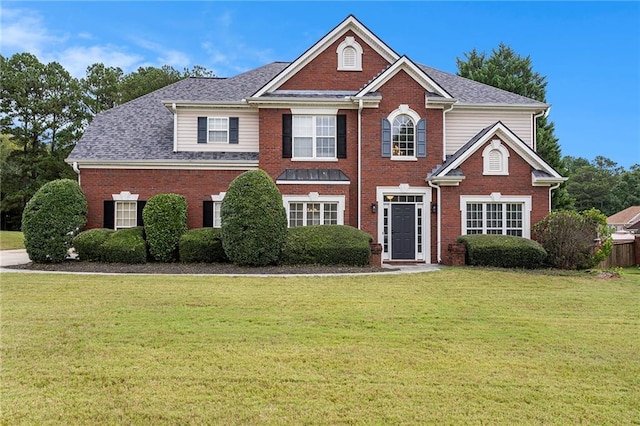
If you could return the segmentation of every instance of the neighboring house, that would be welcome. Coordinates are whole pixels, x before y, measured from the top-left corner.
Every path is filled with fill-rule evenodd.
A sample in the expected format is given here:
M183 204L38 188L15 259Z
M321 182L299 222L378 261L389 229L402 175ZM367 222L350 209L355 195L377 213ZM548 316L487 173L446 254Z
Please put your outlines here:
M616 232L622 231L626 231L630 233L639 233L640 227L640 206L632 206L612 215L607 218L607 223L610 227L614 227Z
M189 78L97 115L66 161L73 164L89 203L88 227L122 228L140 225L143 203L157 193L182 193L188 201L188 227L220 226L220 205L230 182L243 171L261 168L273 178L281 191L290 227L317 224L348 224L370 233L383 247L383 261L447 262L447 247L461 234L504 234L530 237L531 227L549 212L551 192L565 179L536 154L536 119L547 113L549 105L422 65L398 54L351 15L291 63L274 62L231 78Z

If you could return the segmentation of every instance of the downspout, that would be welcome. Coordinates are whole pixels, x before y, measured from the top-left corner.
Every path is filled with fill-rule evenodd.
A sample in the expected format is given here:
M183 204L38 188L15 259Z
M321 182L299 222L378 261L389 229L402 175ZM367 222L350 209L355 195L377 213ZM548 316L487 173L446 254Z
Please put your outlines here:
M441 252L442 251L441 246L441 214L442 210L441 201L441 187L435 184L430 181L426 181L431 188L436 188L437 218L437 262L441 263L442 259Z
M550 110L550 106L539 114L534 114L533 128L532 130L534 134L533 141L533 150L537 152L537 119L541 117L547 118Z
M362 183L362 133L362 121L363 99L360 97L358 107L358 173L358 203L357 212L358 218L358 229L361 229L361 217Z
M72 168L74 172L78 175L78 185L81 186L80 175L80 170L77 162L73 162L72 164Z
M552 209L552 192L557 189L558 189L561 184L562 183L558 183L550 187L549 192L549 211L553 210Z
M452 103L448 109L443 109L443 144L442 161L446 161L446 142L447 144L446 135L446 113L452 110L454 106Z
M173 136L173 151L174 153L178 151L178 143L177 141L178 131L177 110L176 103L172 103L173 116L174 122L173 129L174 127Z

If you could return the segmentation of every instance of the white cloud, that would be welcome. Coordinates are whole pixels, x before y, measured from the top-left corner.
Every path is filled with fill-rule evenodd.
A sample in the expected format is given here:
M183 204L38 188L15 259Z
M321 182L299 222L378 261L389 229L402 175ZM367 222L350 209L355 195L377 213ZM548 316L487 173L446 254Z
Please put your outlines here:
M134 41L138 46L157 54L157 61L160 66L165 65L171 66L181 71L181 69L190 65L191 61L189 55L180 51L166 48L162 45L151 41L138 38Z
M91 46L87 47L79 46L71 47L53 55L53 59L61 63L70 74L79 78L85 76L87 67L95 63L102 63L109 67L119 67L126 73L135 70L141 63L144 58L140 55L125 53L115 46L107 45L105 46Z
M42 16L35 12L28 9L14 9L0 8L0 27L2 28L0 40L0 50L3 52L10 50L18 52L28 52L40 57L48 45L64 42L69 37L50 34L45 26Z

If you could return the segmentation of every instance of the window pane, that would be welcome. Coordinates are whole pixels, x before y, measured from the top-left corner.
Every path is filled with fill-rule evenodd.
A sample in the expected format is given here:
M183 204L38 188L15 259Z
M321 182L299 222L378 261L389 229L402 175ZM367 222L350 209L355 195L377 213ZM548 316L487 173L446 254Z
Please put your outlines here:
M467 215L466 219L467 223L467 234L473 234L482 233L483 225L483 205L479 203L467 203Z
M304 203L290 203L289 208L289 226L292 227L304 226Z
M209 133L209 142L220 142L224 143L228 142L228 118L224 117L211 117L208 119Z
M487 234L502 234L503 223L502 219L503 213L502 208L502 204L496 203L490 203L486 205L486 222Z
M222 202L213 202L213 227L218 228L222 227L221 226L221 218L220 211Z
M324 203L323 208L324 206L324 217L323 224L328 225L333 225L337 224L337 203Z
M295 137L293 143L293 157L304 157L308 158L313 157L313 139L311 138Z
M209 134L209 142L221 142L226 143L227 141L227 132L225 131L210 131Z
M115 201L115 221L116 229L128 228L137 226L137 201Z
M307 203L307 209L306 207L307 216L307 220L306 222L307 226L314 225L321 225L320 218L321 218L320 205L319 203Z
M393 156L415 156L414 147L414 124L411 118L407 115L400 115L394 119L392 127L393 149Z
M313 117L309 116L293 116L293 137L313 137Z

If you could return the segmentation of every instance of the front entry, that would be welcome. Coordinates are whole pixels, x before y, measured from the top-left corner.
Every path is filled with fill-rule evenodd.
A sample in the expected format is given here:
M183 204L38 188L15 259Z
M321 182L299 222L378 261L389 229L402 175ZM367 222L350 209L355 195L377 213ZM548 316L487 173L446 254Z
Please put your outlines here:
M415 210L416 212L415 204L391 204L391 259L398 260L415 260L415 255L416 247L415 240L416 234Z

